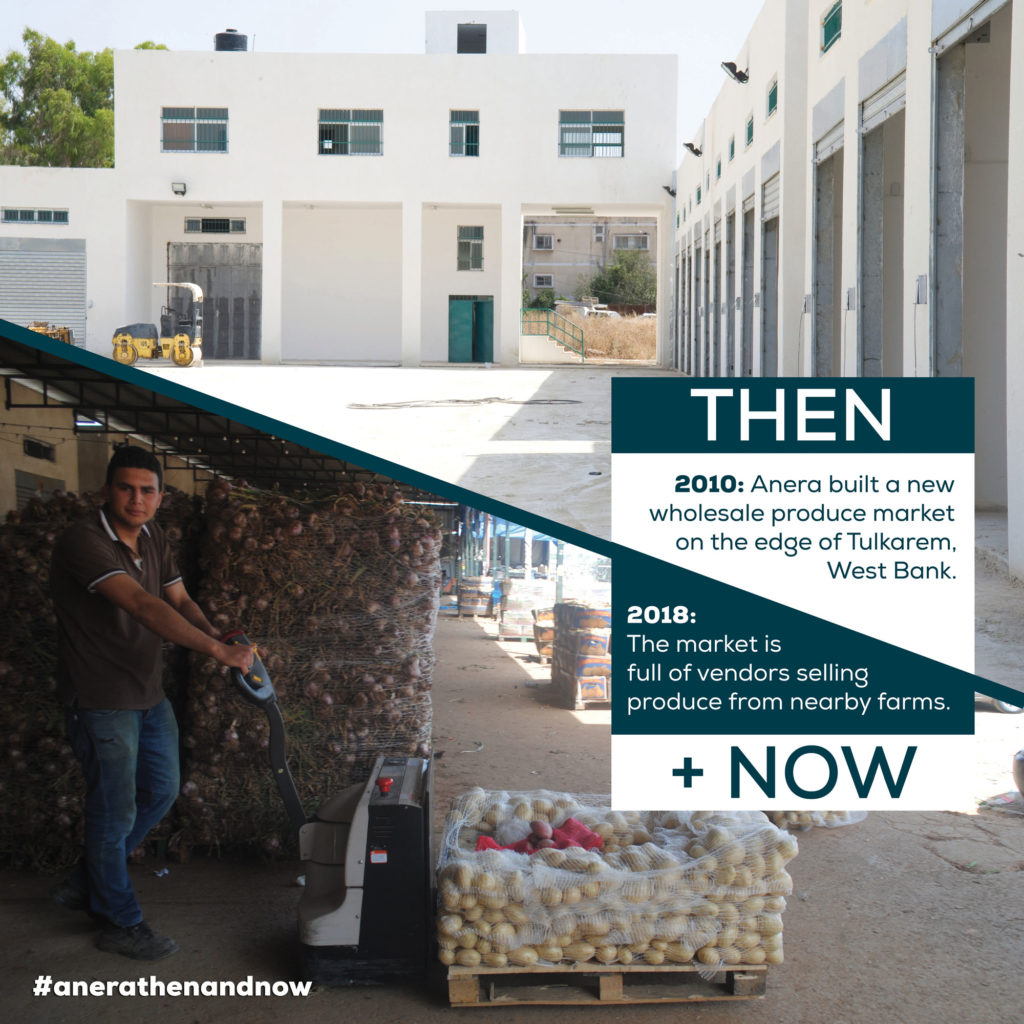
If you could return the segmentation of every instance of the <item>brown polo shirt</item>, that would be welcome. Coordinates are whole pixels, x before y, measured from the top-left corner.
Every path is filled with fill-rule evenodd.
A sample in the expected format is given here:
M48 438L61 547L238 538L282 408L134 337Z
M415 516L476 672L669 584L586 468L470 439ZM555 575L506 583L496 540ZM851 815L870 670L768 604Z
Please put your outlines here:
M137 581L150 594L162 598L164 589L181 579L163 531L153 522L142 528L139 537L139 562L129 547L120 540L102 510L70 526L56 542L51 565L51 587L58 624L58 695L66 703L76 696L81 707L97 709L147 709L162 701L162 639L94 590L109 577L124 573Z

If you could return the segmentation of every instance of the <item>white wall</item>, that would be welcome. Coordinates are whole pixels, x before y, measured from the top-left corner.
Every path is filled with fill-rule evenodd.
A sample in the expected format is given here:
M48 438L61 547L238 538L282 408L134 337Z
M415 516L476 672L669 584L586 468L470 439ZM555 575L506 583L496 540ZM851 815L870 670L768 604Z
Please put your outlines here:
M283 284L282 305L283 335L282 358L320 361L401 362L402 279L401 274L402 210L396 205L384 207L285 207L282 260L288 271Z

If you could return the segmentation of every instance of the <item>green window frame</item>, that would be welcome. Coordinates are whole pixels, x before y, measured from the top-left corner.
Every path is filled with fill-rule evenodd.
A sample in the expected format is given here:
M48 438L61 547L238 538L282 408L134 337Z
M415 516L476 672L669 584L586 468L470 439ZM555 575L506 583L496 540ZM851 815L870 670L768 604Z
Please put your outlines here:
M778 104L778 78L774 78L769 86L767 97L767 117L771 117L776 112Z
M318 123L318 155L366 156L382 156L382 135L383 113L381 109L325 108L319 110Z
M753 115L750 115L746 123L745 138L746 136L746 147L750 147L752 145L754 137L754 120Z
M720 179L722 174L722 161L720 155L716 162L716 180Z
M728 153L728 159L730 163L735 157L735 135L732 135L729 140Z
M226 153L228 149L228 108L176 107L163 107L161 119L161 152L207 152Z
M841 38L842 20L842 0L838 0L827 11L822 20L821 52L825 53Z
M0 219L3 223L21 223L56 224L65 225L69 223L69 212L65 209L51 209L17 208L3 207Z
M582 158L620 158L624 156L624 110L559 110L559 156Z
M474 110L450 110L450 128L449 133L450 145L449 154L454 157L458 156L475 157L479 156L479 112Z
M483 271L483 250L484 230L483 226L457 226L457 271Z

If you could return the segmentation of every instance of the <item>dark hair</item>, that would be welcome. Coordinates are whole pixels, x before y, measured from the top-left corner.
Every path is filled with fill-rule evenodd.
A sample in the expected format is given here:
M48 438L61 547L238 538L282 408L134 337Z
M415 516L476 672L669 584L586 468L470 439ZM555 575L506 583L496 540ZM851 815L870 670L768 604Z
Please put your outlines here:
M116 448L108 464L106 478L106 483L108 487L112 484L115 471L119 468L131 468L148 470L156 474L158 481L158 489L163 490L163 479L162 466L159 459L149 450L137 446L125 445Z

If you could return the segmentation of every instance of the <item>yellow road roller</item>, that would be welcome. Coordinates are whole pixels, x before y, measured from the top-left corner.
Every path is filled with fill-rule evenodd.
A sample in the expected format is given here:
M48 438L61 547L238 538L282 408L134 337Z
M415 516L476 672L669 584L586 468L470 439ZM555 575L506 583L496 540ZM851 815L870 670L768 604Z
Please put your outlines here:
M112 341L114 360L127 365L134 364L140 357L150 359L169 358L178 366L202 365L203 291L196 283L154 283L154 287L182 288L190 291L192 298L191 317L182 316L172 307L162 306L159 332L155 324L138 323L120 327L115 331Z

